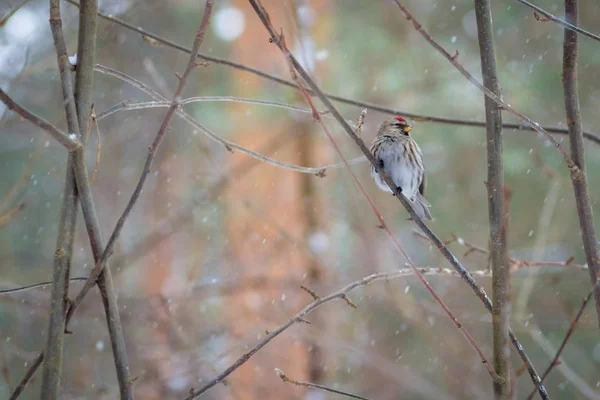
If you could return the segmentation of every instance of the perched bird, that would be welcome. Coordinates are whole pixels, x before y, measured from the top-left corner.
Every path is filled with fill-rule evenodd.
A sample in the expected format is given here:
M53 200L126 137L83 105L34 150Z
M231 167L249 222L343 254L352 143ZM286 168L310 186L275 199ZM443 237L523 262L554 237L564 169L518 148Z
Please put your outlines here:
M415 141L410 137L409 132L413 129L403 117L397 116L385 120L380 126L370 149L379 167L372 167L372 176L379 188L385 191L394 193L380 176L378 172L381 169L391 178L397 188L401 192L412 202L415 212L422 218L430 220L433 219L428 208L432 205L423 197L426 184L425 170L421 150Z

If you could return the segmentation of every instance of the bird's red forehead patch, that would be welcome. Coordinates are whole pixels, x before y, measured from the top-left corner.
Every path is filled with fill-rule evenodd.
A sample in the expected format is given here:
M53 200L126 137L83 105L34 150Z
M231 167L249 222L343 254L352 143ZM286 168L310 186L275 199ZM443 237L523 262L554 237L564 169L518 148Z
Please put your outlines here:
M395 119L400 122L404 122L405 124L406 120L405 119L399 116L398 115Z

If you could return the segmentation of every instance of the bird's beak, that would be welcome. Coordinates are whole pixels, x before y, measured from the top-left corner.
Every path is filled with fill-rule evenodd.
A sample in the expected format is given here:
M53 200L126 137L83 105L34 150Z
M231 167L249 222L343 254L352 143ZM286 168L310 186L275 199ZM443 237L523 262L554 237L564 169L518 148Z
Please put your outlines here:
M413 128L409 125L405 126L405 128L404 126L403 131L407 133L411 131L412 129Z

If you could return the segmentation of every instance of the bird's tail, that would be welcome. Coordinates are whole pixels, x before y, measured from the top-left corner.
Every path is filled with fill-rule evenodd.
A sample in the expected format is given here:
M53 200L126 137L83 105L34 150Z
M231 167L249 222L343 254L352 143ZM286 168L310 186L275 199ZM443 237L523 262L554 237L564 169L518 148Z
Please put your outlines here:
M417 193L413 205L415 212L423 219L432 220L433 218L428 208L432 205L419 193Z

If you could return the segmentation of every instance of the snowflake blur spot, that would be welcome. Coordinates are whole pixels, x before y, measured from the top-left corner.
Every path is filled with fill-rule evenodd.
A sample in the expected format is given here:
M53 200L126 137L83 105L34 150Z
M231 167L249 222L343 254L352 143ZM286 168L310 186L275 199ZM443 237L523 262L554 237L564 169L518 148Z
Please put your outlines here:
M225 41L232 41L238 38L245 30L245 16L239 9L235 7L228 6L221 9L214 15L212 27L216 36Z
M317 254L321 254L327 251L330 245L330 241L328 235L324 233L319 231L320 232L315 232L309 236L309 246L312 251Z

